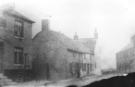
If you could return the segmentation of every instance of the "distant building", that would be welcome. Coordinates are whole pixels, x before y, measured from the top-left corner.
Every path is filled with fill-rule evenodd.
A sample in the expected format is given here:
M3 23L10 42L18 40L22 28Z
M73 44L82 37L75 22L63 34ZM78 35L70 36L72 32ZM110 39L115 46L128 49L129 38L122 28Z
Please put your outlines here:
M39 32L33 39L33 72L35 72L35 75L34 75L36 79L45 79L56 80L61 79L74 78L89 75L91 75L94 69L93 67L96 65L92 65L93 63L92 64L94 57L94 51L92 51L82 43L76 40L73 40L67 37L63 34L58 32L52 31L50 29L48 20L43 20L42 23L42 31ZM75 37L76 39L79 37Z
M131 39L131 41L129 45L128 45L123 49L116 54L117 67L117 71L123 73L135 72L135 34Z
M78 33L75 33L74 38L74 40L79 42L80 43L81 43L91 51L93 51L94 54L96 43L98 38L98 34L96 30L95 28L95 30L94 37L92 38L78 38L80 37L76 34Z
M87 51L88 52L84 52L71 49L68 49L69 53L70 51L71 53L72 54L74 58L72 62L70 64L70 69L72 70L70 70L73 76L80 77L91 75L95 74L93 73L94 69L93 66L94 66L93 62L94 54Z
M96 68L96 64L95 53L95 48L97 37L98 35L96 31L94 35L96 37L92 38L78 38L80 37L76 34L78 33L75 33L74 38L74 42L79 45L80 43L83 47L81 48L87 49L87 51L84 51L80 52L76 50L71 50L71 51L73 54L74 56L75 54L78 59L80 64L80 73L81 75L79 76L85 76L95 74L94 72ZM82 46L78 46L80 47Z
M13 79L18 78L23 78L25 76L24 72L26 72L30 70L32 68L31 63L31 54L32 34L32 23L34 23L33 21L27 18L18 12L14 9L7 8L9 9L2 9L0 12L0 72L3 73Z

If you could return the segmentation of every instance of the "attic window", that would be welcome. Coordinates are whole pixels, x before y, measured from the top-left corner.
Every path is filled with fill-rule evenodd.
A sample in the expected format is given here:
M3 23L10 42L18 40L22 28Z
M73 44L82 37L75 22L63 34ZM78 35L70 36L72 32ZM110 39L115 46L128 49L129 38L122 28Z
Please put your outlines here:
M14 35L18 37L24 37L24 26L22 21L16 20L15 19L14 30Z

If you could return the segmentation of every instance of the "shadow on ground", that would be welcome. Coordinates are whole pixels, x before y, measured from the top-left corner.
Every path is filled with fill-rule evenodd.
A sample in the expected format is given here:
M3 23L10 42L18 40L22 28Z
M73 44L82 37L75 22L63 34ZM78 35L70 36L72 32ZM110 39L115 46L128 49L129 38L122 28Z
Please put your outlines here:
M135 73L129 73L128 75L124 76L118 76L112 77L108 79L105 79L91 83L80 87L135 87ZM76 85L68 85L70 86L66 86L69 87L79 87Z

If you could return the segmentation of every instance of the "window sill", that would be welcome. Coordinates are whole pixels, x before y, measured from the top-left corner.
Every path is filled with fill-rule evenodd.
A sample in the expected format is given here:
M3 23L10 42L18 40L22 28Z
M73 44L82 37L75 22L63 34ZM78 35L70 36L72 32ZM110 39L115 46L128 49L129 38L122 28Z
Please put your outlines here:
M14 36L15 38L23 40L21 39L24 39L24 37L22 37Z
M24 64L14 64L14 66L24 66Z
M30 69L32 67L29 65L24 65L25 70L26 69Z
M30 65L29 63L28 65L22 64L14 64L14 66L22 66L29 67Z

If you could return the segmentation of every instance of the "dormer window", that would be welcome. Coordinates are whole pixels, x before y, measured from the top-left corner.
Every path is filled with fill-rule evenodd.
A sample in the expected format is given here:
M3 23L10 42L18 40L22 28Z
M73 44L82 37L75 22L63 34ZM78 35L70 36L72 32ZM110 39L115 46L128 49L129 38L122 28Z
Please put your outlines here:
M24 36L24 26L22 21L16 20L15 19L14 30L14 34L16 37L20 37L23 38Z

